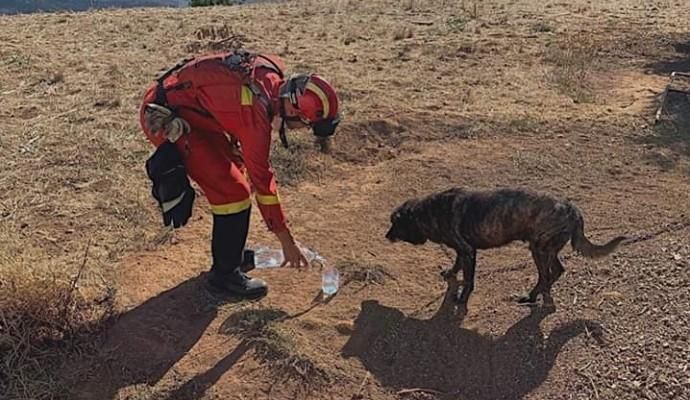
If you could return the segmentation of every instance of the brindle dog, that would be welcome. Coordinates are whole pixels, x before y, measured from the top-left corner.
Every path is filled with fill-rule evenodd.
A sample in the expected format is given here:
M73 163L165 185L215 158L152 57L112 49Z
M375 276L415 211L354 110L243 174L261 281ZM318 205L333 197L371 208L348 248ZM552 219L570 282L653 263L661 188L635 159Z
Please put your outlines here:
M459 271L463 271L464 287L456 302L466 304L473 289L477 249L486 249L500 247L517 240L528 243L538 271L538 282L528 295L518 299L520 303L536 303L538 295L542 294L544 303L552 304L551 288L565 270L558 258L559 252L570 240L575 251L589 258L603 257L613 252L625 237L619 236L602 246L592 244L584 235L584 221L581 213L572 203L546 195L520 189L503 189L492 191L467 191L460 188L454 188L421 198L408 200L394 210L391 216L391 227L385 237L391 241L402 241L417 245L424 244L427 240L449 246L456 251L457 257L454 266L441 274L448 279L454 278Z

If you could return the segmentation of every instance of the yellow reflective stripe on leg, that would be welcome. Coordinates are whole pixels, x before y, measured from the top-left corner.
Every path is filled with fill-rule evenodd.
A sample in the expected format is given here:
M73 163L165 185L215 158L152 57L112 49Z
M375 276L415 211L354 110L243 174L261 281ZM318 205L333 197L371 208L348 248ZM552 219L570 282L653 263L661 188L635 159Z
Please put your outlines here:
M213 214L219 215L223 215L236 214L246 210L250 208L251 204L251 200L250 198L237 202L229 203L218 205L211 205L211 210Z
M258 203L262 205L275 205L280 204L280 200L278 196L276 195L264 195L256 194L256 198Z
M253 94L251 90L248 86L242 86L241 89L241 105L244 106L249 106L253 105Z

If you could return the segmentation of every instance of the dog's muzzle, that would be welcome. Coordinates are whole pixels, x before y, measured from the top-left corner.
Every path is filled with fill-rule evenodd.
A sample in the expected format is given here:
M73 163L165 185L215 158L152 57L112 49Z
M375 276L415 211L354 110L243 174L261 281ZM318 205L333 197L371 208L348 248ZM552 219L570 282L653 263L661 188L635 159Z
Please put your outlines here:
M386 233L385 238L392 242L397 242L398 240L398 239L394 234L393 230L390 230Z

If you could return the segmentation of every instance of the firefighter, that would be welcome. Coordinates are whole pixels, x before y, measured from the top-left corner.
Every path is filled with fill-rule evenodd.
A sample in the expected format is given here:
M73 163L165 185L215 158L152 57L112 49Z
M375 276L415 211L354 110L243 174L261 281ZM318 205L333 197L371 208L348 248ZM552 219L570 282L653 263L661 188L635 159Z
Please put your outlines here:
M261 297L267 293L267 285L262 279L248 277L241 267L250 260L243 260L249 227L253 193L264 221L280 242L286 266L301 267L308 263L289 230L270 159L271 133L277 129L283 146L288 147L286 129L310 127L317 137L326 138L333 135L339 122L338 101L334 88L322 77L316 74L294 74L286 78L284 62L276 56L256 54L243 50L235 50L224 53L214 53L182 61L156 79L147 90L140 112L141 125L146 136L157 149L146 162L146 172L152 183L152 195L158 201L165 225L184 226L191 215L195 194L188 177L199 185L209 202L213 218L211 245L212 264L208 282L212 288L236 296L248 298Z

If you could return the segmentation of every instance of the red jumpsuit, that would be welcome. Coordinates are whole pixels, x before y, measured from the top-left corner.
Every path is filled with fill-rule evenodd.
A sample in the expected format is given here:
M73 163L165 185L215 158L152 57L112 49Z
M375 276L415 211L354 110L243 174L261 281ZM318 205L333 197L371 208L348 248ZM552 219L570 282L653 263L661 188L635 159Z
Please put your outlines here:
M278 92L282 79L276 71L263 65L255 69L254 89L262 90L263 100L244 84L241 77L217 60L206 59L189 64L165 79L167 107L176 109L178 115L189 123L192 132L184 135L175 142L183 157L188 174L203 190L215 215L237 214L250 208L252 187L262 216L270 231L278 233L286 229L286 219L278 197L276 180L269 160L272 128L267 101L274 111L279 109ZM149 131L144 123L144 105L156 101L156 83L147 90L140 114L142 127L148 139L158 147L166 138ZM241 146L244 166L231 153L232 147L225 133L235 138ZM249 181L243 172L245 166Z

